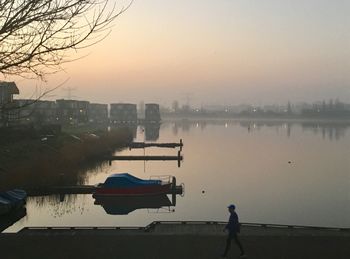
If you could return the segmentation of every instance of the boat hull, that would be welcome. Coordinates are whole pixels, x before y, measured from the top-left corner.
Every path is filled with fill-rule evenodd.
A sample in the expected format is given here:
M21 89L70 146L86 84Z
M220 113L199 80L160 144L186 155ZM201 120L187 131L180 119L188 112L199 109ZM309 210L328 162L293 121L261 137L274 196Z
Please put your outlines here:
M138 196L155 195L168 194L171 190L172 185L173 184L169 183L168 184L158 185L150 185L138 186L128 187L122 188L124 187L114 188L109 188L101 186L96 188L96 190L94 194L94 196Z
M26 203L26 199L27 195L25 191L17 189L15 189L8 191L0 192L0 215L3 215L9 213L13 210L16 210L23 207Z
M12 206L10 201L4 198L3 199L0 195L0 215L6 214L11 210Z

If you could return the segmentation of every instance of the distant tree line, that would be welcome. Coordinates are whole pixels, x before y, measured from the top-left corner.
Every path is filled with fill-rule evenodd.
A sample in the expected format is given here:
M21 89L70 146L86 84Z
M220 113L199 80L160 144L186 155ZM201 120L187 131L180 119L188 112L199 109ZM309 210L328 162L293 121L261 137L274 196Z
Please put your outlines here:
M199 108L194 108L186 104L181 106L178 101L174 101L171 107L162 107L161 111L164 115L175 116L184 116L207 117L256 117L271 118L275 117L294 118L304 117L345 118L350 118L350 104L341 102L337 99L335 100L331 99L328 101L316 102L312 104L308 103L296 104L289 102L285 105L267 105L262 107L251 105L221 105L203 106Z

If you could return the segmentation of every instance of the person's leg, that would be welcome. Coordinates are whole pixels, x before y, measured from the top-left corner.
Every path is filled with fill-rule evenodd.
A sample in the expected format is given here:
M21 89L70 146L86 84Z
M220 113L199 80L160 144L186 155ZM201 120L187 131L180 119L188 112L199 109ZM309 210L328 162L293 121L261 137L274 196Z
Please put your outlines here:
M234 236L235 241L241 252L241 255L244 255L245 253L242 245L238 237L237 233L235 233Z
M229 234L226 240L226 246L224 251L223 256L226 257L230 248L231 244L231 240L232 238L231 234Z

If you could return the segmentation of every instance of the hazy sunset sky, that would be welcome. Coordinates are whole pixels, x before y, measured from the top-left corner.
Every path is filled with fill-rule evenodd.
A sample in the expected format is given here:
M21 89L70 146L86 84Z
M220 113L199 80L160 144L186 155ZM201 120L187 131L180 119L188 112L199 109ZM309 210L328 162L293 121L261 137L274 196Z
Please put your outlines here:
M78 53L73 57L82 56L88 53L87 57L65 65L65 71L48 77L46 86L52 87L68 78L70 79L63 87L75 87L74 98L103 103L120 102L157 102L170 105L174 99L184 102L189 95L194 105L219 103L224 104L252 103L257 104L278 103L319 100L339 97L340 101L350 101L350 0L344 0L135 0L130 9L117 19L110 35L97 45ZM22 98L28 97L38 83L34 81L18 80ZM54 99L63 98L67 93L60 89L54 92ZM127 5L128 1L117 1L117 6Z

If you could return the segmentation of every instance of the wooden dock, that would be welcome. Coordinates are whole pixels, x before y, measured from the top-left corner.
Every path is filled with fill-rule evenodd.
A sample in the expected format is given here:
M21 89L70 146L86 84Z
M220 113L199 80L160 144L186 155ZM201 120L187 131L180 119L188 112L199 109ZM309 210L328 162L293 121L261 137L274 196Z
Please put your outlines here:
M129 148L132 149L144 148L151 147L168 148L174 148L178 147L182 148L183 146L183 142L181 138L179 143L155 143L137 142L133 142L129 144Z
M136 161L140 160L143 161L174 161L183 160L183 156L182 155L174 156L156 156L146 155L144 156L112 156L107 159L110 161L118 160L122 161L126 161L124 160L131 161L131 160Z
M134 226L109 226L87 226L27 227L16 233L8 233L0 235L1 258L48 258L52 259L71 258L120 258L137 259L141 258L164 259L191 259L195 258L206 259L220 258L225 246L226 234L222 231L227 222L154 222L150 225L145 227ZM256 225L242 224L240 238L249 258L265 259L327 259L334 258L346 259L350 258L350 232L342 229L318 229L296 226L280 226L272 227L266 224ZM228 258L239 258L239 250L233 243Z
M183 161L183 157L181 154L181 150L179 150L177 156L172 156L166 155L160 156L162 155L146 155L126 156L114 156L106 157L106 160L108 160L110 165L113 163L111 162L117 160L120 161L177 161L178 167L182 166L181 165L181 161Z
M27 195L30 197L40 196L57 195L61 195L82 194L93 194L98 187L93 185L78 185L74 186L61 186L45 187L30 189L26 189ZM183 194L183 185L176 185L176 181L173 188L166 194L172 194L179 195Z
M81 194L93 194L96 188L96 186L92 185L78 185L74 186L61 186L43 187L30 189L26 189L27 194L29 197L38 196L58 195Z
M17 209L9 213L10 214L2 215L0 217L0 233L9 227L14 224L26 215L26 208L22 207L24 208Z

